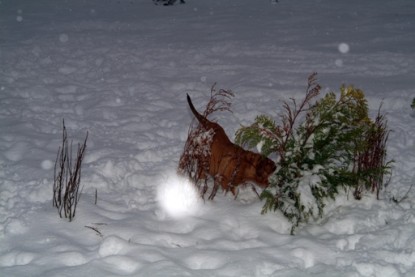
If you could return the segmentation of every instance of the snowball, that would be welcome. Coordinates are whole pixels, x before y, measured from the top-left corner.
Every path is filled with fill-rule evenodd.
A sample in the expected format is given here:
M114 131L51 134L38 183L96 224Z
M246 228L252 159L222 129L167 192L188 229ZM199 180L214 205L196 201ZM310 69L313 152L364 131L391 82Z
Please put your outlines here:
M23 20L23 16L20 14L22 14L22 10L20 9L17 10L18 16L17 14L16 21L18 22L22 22Z
M98 251L100 257L105 257L120 254L124 254L124 253L128 247L128 242L117 236L113 235L108 237L102 242Z
M6 224L5 229L5 233L8 234L14 235L19 234L23 234L27 232L28 230L26 223L21 220L17 219L13 219L8 223Z
M140 264L133 259L126 256L112 256L105 258L104 262L108 265L108 269L116 275L118 276L121 275L129 275L135 272L140 268Z
M87 263L87 260L83 254L79 252L71 251L67 251L69 252L63 252L55 255L55 257L59 259L62 263L63 264L67 266L78 266Z
M346 247L348 244L347 240L345 239L341 239L336 242L336 247L341 250L347 249L346 248Z
M60 68L59 67L58 71L63 74L67 75L77 71L77 68L68 66L64 66Z
M291 253L293 256L298 258L302 260L305 268L309 268L315 265L315 258L313 253L306 249L300 247L292 250Z
M0 256L0 267L9 267L18 265L20 266L28 264L36 257L33 253L26 252L22 252L18 250L15 250Z
M198 253L193 253L188 257L184 260L185 265L194 270L214 270L223 267L226 262L226 254L224 253L217 252L213 255L210 253L204 253L200 252Z
M26 154L28 150L29 146L26 142L17 142L12 146L8 150L4 152L5 157L11 161L16 162L17 162L23 159Z
M338 47L339 52L343 54L345 54L349 52L350 48L348 44L346 43L340 43Z
M50 170L54 165L54 163L50 160L44 160L43 162L42 160L41 167L42 169L46 170Z
M69 36L66 34L61 34L59 37L60 42L65 43L69 40Z
M164 211L171 216L175 218L180 218L196 214L199 210L200 198L197 190L192 182L186 178L180 176L175 173L171 173L164 177L161 183L158 188L157 197L159 204Z
M343 60L341 59L336 59L335 61L335 65L339 67L342 67L343 65Z

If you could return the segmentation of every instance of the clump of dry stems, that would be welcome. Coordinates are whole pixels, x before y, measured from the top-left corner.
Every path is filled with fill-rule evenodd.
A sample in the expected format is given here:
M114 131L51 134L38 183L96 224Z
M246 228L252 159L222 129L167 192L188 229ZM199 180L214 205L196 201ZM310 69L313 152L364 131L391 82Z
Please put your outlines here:
M209 170L209 166L211 154L211 144L214 133L211 129L206 130L195 118L189 126L188 136L183 151L179 161L178 173L191 179L198 189L202 198L208 190L208 177L206 174ZM209 100L203 113L203 116L207 118L214 113L220 111L227 111L232 112L230 108L231 104L230 99L235 95L230 91L221 89L217 91L214 84L211 89L211 95ZM213 195L216 191L212 191Z
M88 137L88 131L82 145L78 143L78 149L76 159L72 161L72 141L69 146L67 137L67 133L64 121L63 122L63 126L62 145L59 147L54 169L53 200L53 206L57 208L60 218L64 217L71 221L74 219L78 202L80 198L80 192L81 170L83 160L86 148L86 144Z

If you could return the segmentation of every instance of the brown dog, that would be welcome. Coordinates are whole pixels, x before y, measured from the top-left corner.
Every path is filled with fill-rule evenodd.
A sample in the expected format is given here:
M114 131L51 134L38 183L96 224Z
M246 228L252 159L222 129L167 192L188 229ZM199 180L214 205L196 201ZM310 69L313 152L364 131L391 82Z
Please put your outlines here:
M220 184L224 191L230 191L236 196L236 188L238 185L250 183L252 182L263 188L267 188L269 184L268 179L272 173L276 170L276 165L272 160L257 153L245 150L239 146L232 143L229 139L224 130L219 124L210 121L199 113L197 111L193 105L189 95L187 95L187 100L191 110L199 122L205 130L212 130L213 134L210 151L210 157L209 168L204 171L208 172L199 172L199 179L206 179L207 175L214 177L214 187L209 199L213 199Z

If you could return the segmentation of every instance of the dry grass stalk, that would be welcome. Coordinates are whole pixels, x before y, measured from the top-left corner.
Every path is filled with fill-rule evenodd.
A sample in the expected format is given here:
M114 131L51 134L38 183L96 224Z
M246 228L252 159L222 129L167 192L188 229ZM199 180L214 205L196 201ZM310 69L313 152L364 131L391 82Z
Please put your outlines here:
M365 179L365 182L359 182L359 183L355 190L354 195L356 199L360 199L363 191L365 188L371 190L372 192L376 192L377 197L379 200L379 193L383 186L385 172L388 168L388 162L386 161L387 155L387 147L386 147L389 135L389 131L387 125L387 121L384 114L380 112L381 107L379 107L378 113L372 127L371 127L366 135L366 142L368 147L366 149L363 153L358 153L356 159L356 165L357 171L365 172L367 176L362 176L362 179Z
M75 164L72 164L72 144L68 145L67 133L64 121L63 122L63 126L62 145L59 147L54 169L53 201L53 206L58 209L59 216L67 218L72 221L76 213L76 208L79 201L80 195L81 166L86 148L86 144L88 136L88 132L82 145L78 144L77 156L75 160Z

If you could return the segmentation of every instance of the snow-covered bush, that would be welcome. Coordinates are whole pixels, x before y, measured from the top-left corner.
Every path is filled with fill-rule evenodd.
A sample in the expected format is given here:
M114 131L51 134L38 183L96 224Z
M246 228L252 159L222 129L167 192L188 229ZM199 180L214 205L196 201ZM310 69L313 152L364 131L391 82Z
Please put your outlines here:
M374 121L368 117L368 106L363 91L352 86L340 88L340 96L338 100L336 94L332 92L317 100L321 87L316 82L316 73L309 76L305 98L298 104L295 99L291 99L291 104L284 102L284 113L281 117L281 123L277 124L271 117L263 115L258 116L252 125L238 130L236 134L236 143L250 147L261 146L261 152L265 155L277 153L277 169L270 181L270 187L262 192L261 199L266 200L261 213L279 210L293 223L292 232L301 223L313 218L322 217L327 199L334 199L340 189L352 190L355 199L361 199L362 193L365 189L378 193L383 183L383 176L389 172L389 164L386 160L386 144L389 132L385 118L379 113Z

